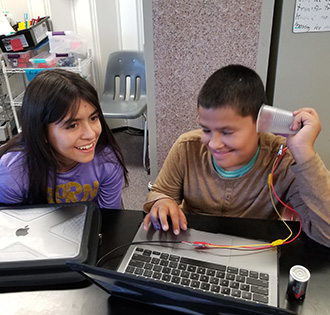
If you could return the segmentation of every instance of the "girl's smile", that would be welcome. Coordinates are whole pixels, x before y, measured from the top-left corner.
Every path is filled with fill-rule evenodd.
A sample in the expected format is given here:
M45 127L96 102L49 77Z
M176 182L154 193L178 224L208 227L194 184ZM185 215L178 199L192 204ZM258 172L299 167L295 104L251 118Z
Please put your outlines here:
M79 109L75 117L73 119L70 112L62 121L49 124L48 129L48 140L53 149L59 165L58 167L58 171L65 172L71 169L79 163L87 163L93 160L97 143L102 130L101 124L99 120L98 113L92 105L81 99Z

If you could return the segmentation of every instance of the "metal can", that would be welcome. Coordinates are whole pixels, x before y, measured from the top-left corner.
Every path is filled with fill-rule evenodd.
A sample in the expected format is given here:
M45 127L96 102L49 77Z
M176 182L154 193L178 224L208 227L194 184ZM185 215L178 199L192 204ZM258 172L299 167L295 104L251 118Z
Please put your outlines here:
M300 299L300 300L304 299L306 292L308 282L310 278L310 273L308 269L300 265L294 265L290 270L290 276L289 281L288 290L296 299Z

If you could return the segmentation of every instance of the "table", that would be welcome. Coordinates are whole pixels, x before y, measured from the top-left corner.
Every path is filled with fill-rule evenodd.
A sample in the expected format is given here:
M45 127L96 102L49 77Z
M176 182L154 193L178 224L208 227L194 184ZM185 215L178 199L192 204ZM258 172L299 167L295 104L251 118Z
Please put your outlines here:
M320 314L325 315L330 314L328 285L330 281L330 249L315 242L302 233L296 241L281 248L279 279L279 296L280 306L295 311L299 314L305 315L310 314ZM76 315L87 314L99 315L110 314L147 314L168 315L168 310L161 309L109 296L96 286L84 283L74 286L61 286L53 289L4 293L0 294L0 306L1 314L11 315L40 314L55 315L64 314ZM278 238L284 238L287 234L287 230L282 222L250 219L230 218L203 216L187 216L189 227L206 231L226 233L233 235L272 241ZM102 232L103 238L99 253L100 257L115 248L132 240L139 225L143 219L143 212L132 210L104 210L102 212ZM295 264L302 264L310 270L311 275L305 300L301 302L288 298L286 292L289 276L289 269ZM102 267L113 269L117 267L125 250L123 247L108 258L110 258ZM298 222L288 222L294 233L298 232ZM176 313L171 311L171 315Z

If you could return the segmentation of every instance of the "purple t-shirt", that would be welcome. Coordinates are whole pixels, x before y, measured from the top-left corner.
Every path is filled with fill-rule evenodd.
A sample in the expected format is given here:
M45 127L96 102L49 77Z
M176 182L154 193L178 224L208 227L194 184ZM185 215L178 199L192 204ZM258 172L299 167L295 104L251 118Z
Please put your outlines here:
M67 172L63 173L57 172L57 186L55 190L49 185L47 193L50 203L55 192L56 203L72 202L93 201L97 203L100 208L106 208L121 209L121 194L123 182L123 171L114 154L110 148L106 148L101 152L95 154L94 159L88 163L78 163L74 168ZM25 160L25 154L20 151L18 152L9 152L2 156L0 160L0 203L7 204L20 204L27 195L28 191L28 175L26 171ZM52 178L50 178L48 183L52 183Z

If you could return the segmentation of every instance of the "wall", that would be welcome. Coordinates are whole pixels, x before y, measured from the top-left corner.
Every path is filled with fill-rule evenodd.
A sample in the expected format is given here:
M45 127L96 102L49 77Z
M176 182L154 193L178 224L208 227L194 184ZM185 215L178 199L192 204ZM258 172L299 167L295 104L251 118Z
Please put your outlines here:
M281 22L276 30L278 31L278 42L272 53L271 63L274 63L270 75L272 86L268 85L269 99L273 97L272 102L273 106L286 109L292 111L302 107L312 107L316 109L319 115L322 126L322 130L317 139L314 146L316 150L324 162L328 169L330 169L330 126L329 122L330 92L329 85L330 79L329 62L330 40L330 31L317 32L293 33L296 0L277 1L276 13L276 20ZM321 22L315 16L313 11L309 12L314 19L313 23L320 23L324 21L330 24L329 19L329 10L325 10ZM306 0L305 4L317 6L321 3L314 2L310 2ZM304 2L297 2L304 9ZM304 22L313 24L304 17Z
M207 78L217 69L231 63L239 63L256 69L257 65L259 41L259 31L262 19L262 0L252 0L248 1L232 0L225 1L213 0L182 0L178 1L144 0L145 11L144 15L146 28L152 27L152 32L147 29L146 46L145 52L149 56L153 56L152 64L147 60L147 67L154 71L148 79L155 80L147 85L148 90L149 106L154 106L155 110L148 113L151 143L150 151L152 157L151 174L152 180L154 180L166 157L171 146L179 135L184 132L198 127L196 98L200 88ZM268 42L271 24L272 6L268 6L267 13L270 17L267 28L268 32ZM266 72L266 62L260 62L264 69L263 76ZM268 45L267 39L261 38ZM157 164L153 163L156 158Z

